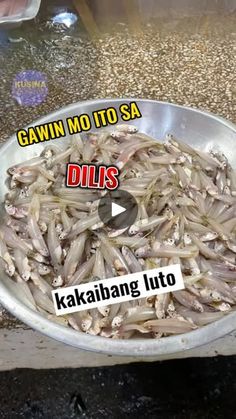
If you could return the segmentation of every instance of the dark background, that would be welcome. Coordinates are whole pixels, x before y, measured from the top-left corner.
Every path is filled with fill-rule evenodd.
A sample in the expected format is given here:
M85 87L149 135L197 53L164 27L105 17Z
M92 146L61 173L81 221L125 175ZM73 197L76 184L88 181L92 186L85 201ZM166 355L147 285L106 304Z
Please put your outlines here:
M28 419L39 418L87 418L91 419L110 418L139 418L203 419L236 418L236 356L234 357L198 358L151 363L145 363L99 368L65 369L51 370L34 370L28 369L5 372L0 373L0 419L24 418Z

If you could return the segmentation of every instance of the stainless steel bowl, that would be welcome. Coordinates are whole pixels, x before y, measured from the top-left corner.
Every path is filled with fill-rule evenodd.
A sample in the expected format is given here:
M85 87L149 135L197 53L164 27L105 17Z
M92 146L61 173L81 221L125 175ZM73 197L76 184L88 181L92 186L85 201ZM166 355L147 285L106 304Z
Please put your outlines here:
M6 16L0 16L0 26L1 24L5 27L11 28L20 24L24 21L30 20L34 18L37 14L39 10L41 2L41 0L29 0L26 6L20 9L20 11L15 14L11 14ZM11 8L15 7L12 3ZM17 3L16 1L15 4Z
M186 334L154 340L148 339L116 340L81 333L48 320L39 313L32 310L27 306L27 302L18 293L17 285L2 272L0 283L0 303L16 317L31 327L57 340L81 349L105 353L114 355L155 357L159 355L172 354L206 344L231 332L236 329L236 312L227 315L223 318L211 324ZM220 149L225 153L232 165L236 166L236 127L231 123L217 116L199 110L168 103L148 100L136 100L143 117L132 122L142 131L158 139L163 139L167 133L171 133L188 143L201 150ZM15 134L1 147L0 182L0 197L2 202L7 189L5 185L6 171L8 167L32 157L40 153L48 142L21 148L18 144ZM61 119L84 113L92 114L94 110L106 108L112 106L119 110L119 106L123 103L127 103L136 99L106 99L86 101L73 104L36 121L34 125ZM67 144L67 138L53 141L62 146Z

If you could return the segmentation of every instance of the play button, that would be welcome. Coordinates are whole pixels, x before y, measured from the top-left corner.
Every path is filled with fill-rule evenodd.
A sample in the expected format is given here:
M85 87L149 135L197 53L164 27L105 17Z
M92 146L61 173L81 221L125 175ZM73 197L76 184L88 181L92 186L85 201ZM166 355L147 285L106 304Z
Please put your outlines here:
M123 207L117 204L112 202L111 207L112 205L111 212L111 216L114 217L124 212L125 210L126 212L126 208Z
M98 209L98 213L101 220L105 225L112 229L122 229L131 226L135 222L137 215L138 211L138 207L137 203L135 199L132 195L125 191L121 190L115 190L117 191L108 192L105 196L101 198Z

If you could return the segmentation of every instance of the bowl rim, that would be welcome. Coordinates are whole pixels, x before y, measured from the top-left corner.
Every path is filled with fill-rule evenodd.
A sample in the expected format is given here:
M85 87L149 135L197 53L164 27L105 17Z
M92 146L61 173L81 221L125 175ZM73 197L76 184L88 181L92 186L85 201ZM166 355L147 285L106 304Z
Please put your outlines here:
M77 348L83 350L100 353L130 357L151 357L168 355L195 348L202 346L222 337L223 336L232 332L236 329L236 312L230 312L220 319L203 327L184 334L170 336L158 339L112 339L104 337L90 335L59 324L46 318L40 313L33 310L15 297L10 291L5 283L6 278L0 280L0 302L10 313L35 330L58 341ZM93 106L108 102L118 103L135 101L140 102L158 103L162 105L171 106L206 115L216 120L229 128L236 134L236 127L232 122L228 121L221 117L199 109L172 103L146 99L132 98L115 99L109 98L79 101L63 107L45 116L39 118L29 125L32 126L45 122L64 111L69 112L77 106L89 105ZM15 139L15 134L2 144L0 148L2 152L10 146Z
M31 1L27 5L23 11L17 14L8 16L0 17L0 25L15 24L34 19L38 13L41 4L41 0L29 0Z

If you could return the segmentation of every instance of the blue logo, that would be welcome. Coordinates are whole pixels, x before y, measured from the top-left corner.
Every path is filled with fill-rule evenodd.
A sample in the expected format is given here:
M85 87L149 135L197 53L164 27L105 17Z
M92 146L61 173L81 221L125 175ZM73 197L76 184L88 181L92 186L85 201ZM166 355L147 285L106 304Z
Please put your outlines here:
M12 95L19 105L24 106L30 106L34 107L40 104L44 101L48 94L47 79L46 75L44 73L34 70L26 70L18 73L15 77L13 81L12 90Z

